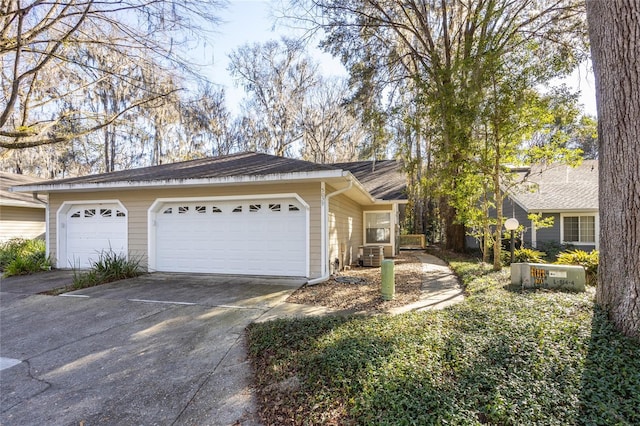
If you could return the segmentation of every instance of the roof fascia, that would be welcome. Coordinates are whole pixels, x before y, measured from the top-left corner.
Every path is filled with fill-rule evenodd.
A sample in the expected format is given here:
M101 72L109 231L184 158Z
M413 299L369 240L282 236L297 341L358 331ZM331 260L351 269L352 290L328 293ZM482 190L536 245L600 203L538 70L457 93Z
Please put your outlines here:
M564 213L562 214L569 213L598 213L599 209L590 208L586 208L580 209L573 208L569 209L531 209L530 212L533 213Z
M366 196L371 203L375 203L376 199L366 190L362 184L351 172L345 171L346 176L351 179L355 188L360 192Z
M46 209L46 205L44 204L37 203L33 202L31 203L26 201L22 202L16 201L15 202L9 201L0 200L0 206L5 207L12 207L27 208L42 209Z
M124 189L146 189L155 188L204 186L217 185L260 184L267 183L316 180L345 177L348 172L337 169L324 171L302 172L262 175L247 175L213 178L191 179L168 179L148 181L125 181L98 183L59 184L53 183L42 185L22 185L9 188L13 192L36 192L40 193L81 191L94 190L98 191Z

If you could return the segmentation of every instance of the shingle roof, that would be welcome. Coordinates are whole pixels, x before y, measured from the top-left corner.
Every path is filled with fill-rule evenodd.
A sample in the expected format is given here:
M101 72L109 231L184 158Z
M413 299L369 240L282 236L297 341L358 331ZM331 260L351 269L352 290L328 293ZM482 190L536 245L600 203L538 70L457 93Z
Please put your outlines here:
M532 167L525 183L512 192L511 196L528 211L559 211L582 210L598 210L598 160L584 160L581 165L575 168L558 164L545 166L537 165Z
M399 164L393 160L376 161L374 167L372 162L357 162L327 165L253 152L241 153L127 170L43 182L38 186L45 187L76 185L98 185L104 188L111 184L159 182L170 181L174 184L187 184L190 180L235 178L274 175L277 180L278 175L320 172L328 172L336 176L342 176L343 171L351 172L362 185L374 198L388 200L405 200L406 180Z
M255 176L273 174L300 173L317 171L336 170L330 166L299 160L252 152L243 153L220 156L146 167L64 179L47 182L53 184L85 184L147 181L219 178L238 176Z
M31 194L10 192L8 189L13 186L17 185L37 183L43 181L43 179L17 174L5 172L0 172L0 205L7 206L37 208L45 208L44 204L34 200Z
M364 161L341 163L334 164L334 166L351 172L367 191L376 198L387 200L406 200L407 196L406 192L407 184L406 174L402 171L402 167L401 163L395 160L382 160L378 161Z

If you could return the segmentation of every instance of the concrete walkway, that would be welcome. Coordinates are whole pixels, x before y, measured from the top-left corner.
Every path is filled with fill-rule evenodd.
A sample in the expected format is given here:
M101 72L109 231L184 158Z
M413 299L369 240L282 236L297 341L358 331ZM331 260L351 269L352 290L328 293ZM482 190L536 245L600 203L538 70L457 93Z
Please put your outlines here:
M394 315L412 311L421 311L442 309L446 307L460 302L464 300L464 294L457 277L449 267L446 262L432 255L424 253L417 253L416 255L422 263L423 271L422 295L418 301L408 305L390 309L388 312Z

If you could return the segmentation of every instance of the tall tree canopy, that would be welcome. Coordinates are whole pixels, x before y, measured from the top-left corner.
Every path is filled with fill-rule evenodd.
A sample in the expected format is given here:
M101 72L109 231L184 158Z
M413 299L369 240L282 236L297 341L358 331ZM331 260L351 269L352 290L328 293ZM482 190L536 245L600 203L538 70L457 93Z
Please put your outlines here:
M618 328L628 335L640 338L640 126L640 23L640 3L634 0L587 0L587 12L595 77L598 118L599 153L600 253L599 277L596 296L597 302L605 308Z
M301 0L293 3L301 4L312 14L305 16L328 33L322 45L341 59L348 68L360 95L378 97L383 93L396 93L399 87L408 88L425 114L425 124L421 128L429 127L431 134L429 141L433 159L431 190L440 196L440 210L446 221L446 241L449 248L460 250L464 248L464 229L460 224L461 214L473 194L477 192L477 184L469 186L469 178L478 172L470 166L479 154L481 145L473 133L487 110L486 98L497 86L516 95L515 91L526 92L552 79L569 73L582 58L580 48L585 35L583 2L576 0L454 0L401 1L387 0Z

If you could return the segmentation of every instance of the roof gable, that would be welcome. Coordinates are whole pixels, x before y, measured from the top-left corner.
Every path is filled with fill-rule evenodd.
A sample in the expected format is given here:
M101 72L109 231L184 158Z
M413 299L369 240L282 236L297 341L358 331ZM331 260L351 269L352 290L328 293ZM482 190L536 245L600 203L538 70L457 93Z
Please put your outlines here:
M510 195L528 211L561 211L598 210L598 160L585 160L578 166L574 168L566 165L555 164L546 166L538 165L532 166L530 171L526 173L526 182L513 189Z
M351 172L354 176L372 196L378 199L389 200L406 200L407 179L400 162L395 160L380 160L378 161L364 161L341 163L334 164L334 166L345 170Z

